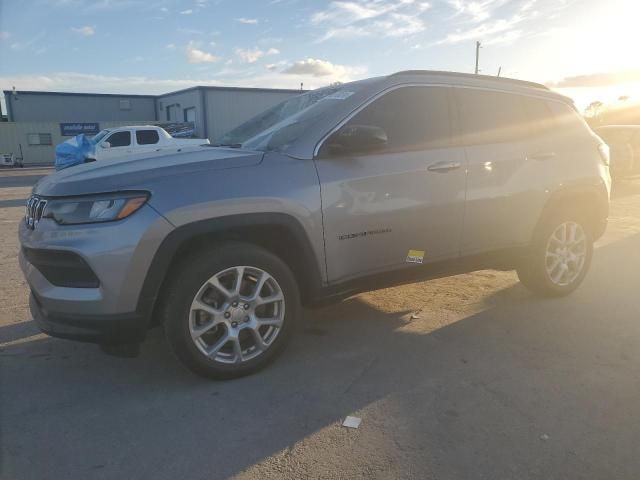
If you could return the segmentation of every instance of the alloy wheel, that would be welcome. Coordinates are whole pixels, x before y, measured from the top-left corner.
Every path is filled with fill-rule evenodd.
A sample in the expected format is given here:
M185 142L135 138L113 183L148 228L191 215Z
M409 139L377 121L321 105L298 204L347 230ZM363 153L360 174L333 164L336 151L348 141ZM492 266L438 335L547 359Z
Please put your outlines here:
M232 364L245 362L257 357L266 351L274 342L282 329L285 315L285 302L284 295L280 286L273 276L260 268L249 266L238 266L223 270L213 276L203 284L193 299L189 313L189 330L194 344L204 355L217 362Z
M585 265L587 253L587 237L581 225L575 222L569 221L561 224L555 229L548 240L545 257L545 264L547 276L552 283L558 286L563 287L571 284L579 277L583 270Z

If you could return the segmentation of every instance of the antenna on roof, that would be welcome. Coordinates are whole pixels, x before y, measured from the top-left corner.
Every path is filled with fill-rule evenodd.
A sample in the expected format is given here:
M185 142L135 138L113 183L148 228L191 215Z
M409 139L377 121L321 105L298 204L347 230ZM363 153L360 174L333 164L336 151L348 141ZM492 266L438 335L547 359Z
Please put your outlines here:
M15 86L12 87L12 92L13 98L14 100L18 100L18 96L17 93Z

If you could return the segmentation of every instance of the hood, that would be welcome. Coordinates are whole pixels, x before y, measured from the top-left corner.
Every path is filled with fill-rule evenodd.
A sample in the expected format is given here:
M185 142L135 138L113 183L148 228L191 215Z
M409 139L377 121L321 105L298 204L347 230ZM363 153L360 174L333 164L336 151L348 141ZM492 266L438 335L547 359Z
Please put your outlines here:
M98 161L77 166L59 171L40 180L33 189L33 193L45 196L68 196L128 190L151 190L155 182L182 175L196 174L206 171L252 166L260 163L264 154L260 152L248 150L210 147L203 147L199 150L172 154L140 157Z

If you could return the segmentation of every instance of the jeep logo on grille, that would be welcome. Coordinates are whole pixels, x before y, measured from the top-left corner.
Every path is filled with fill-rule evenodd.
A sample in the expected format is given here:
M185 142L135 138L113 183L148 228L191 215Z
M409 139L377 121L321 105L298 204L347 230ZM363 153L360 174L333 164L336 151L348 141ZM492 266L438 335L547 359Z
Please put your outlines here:
M47 200L41 198L33 195L28 199L26 206L26 210L25 221L28 228L33 230L42 217L45 208L47 203Z

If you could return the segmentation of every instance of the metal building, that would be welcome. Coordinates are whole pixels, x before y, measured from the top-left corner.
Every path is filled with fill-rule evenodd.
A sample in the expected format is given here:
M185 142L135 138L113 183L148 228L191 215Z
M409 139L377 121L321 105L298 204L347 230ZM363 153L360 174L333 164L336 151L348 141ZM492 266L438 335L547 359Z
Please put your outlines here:
M26 91L4 91L8 122L83 122L155 120L156 115L155 95L125 95Z
M157 120L161 122L194 122L196 127L196 136L208 138L213 142L225 133L262 111L294 95L300 94L301 90L223 87L208 87L198 86L158 96L156 102L158 115Z
M4 91L8 121L0 123L0 153L12 153L26 164L54 163L54 146L81 131L95 133L102 128L125 125L163 123L170 122L192 122L195 127L195 136L210 139L213 143L225 133L259 113L288 98L300 94L301 90L198 86L157 96L23 91Z

